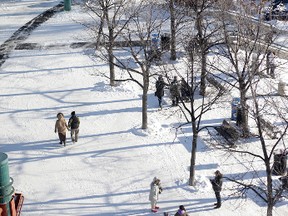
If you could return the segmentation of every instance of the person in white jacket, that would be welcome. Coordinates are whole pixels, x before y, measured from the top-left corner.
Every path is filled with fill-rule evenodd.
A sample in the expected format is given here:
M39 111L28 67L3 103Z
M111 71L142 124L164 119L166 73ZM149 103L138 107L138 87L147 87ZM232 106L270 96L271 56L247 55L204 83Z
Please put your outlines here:
M157 203L159 195L162 191L161 182L160 184L160 179L159 179L156 177L154 177L154 178L150 185L150 190L149 199L151 203L151 212L158 212L156 211L160 208L157 205Z

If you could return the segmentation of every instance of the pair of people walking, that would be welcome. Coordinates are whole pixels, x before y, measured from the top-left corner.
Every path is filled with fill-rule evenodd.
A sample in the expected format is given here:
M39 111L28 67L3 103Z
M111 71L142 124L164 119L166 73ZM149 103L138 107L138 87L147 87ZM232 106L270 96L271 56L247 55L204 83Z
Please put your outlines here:
M78 116L77 117L75 111L72 111L71 113L71 117L69 118L68 125L67 124L63 113L58 113L57 115L57 119L55 124L55 128L54 132L57 133L58 131L59 140L60 140L59 144L66 146L66 132L67 130L71 132L71 138L73 143L77 142L78 140L79 128L80 124L80 120Z

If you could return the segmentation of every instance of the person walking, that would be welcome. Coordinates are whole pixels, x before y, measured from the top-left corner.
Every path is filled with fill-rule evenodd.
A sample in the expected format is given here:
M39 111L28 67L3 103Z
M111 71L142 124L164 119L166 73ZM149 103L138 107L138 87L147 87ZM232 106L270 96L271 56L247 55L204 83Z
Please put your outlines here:
M270 51L268 51L267 56L267 71L268 75L270 75L274 80L275 76L275 68L276 70L275 57L276 57L274 52Z
M179 102L179 100L181 96L180 92L181 87L179 83L178 84L177 76L174 76L174 78L172 82L171 83L170 87L170 91L172 102L172 106L177 106Z
M154 213L158 211L159 207L157 206L157 202L159 197L159 193L160 195L162 191L163 190L161 186L160 179L159 179L156 177L154 177L154 178L150 185L150 190L149 199L151 203L151 212L155 212Z
M220 193L222 189L223 177L222 173L218 170L216 170L214 174L215 174L215 178L214 179L210 179L210 181L212 185L213 190L214 190L217 202L218 203L214 203L215 207L213 208L220 208L221 206L221 198Z
M186 211L185 207L182 205L180 205L178 210L177 211L174 216L189 216L187 212Z
M75 111L72 111L71 114L71 116L68 123L68 126L71 130L71 138L73 143L77 142L78 140L79 129L80 121L80 120L78 116L77 117Z
M158 78L158 80L156 82L156 89L155 96L157 96L159 104L160 109L162 109L162 99L164 95L164 90L165 86L168 86L168 84L164 82L164 80L162 75L161 74Z
M63 113L58 113L57 116L58 120L57 118L55 125L55 130L54 130L56 134L58 131L59 140L60 140L59 144L64 144L65 147L66 145L66 130L69 130L68 126L64 117Z

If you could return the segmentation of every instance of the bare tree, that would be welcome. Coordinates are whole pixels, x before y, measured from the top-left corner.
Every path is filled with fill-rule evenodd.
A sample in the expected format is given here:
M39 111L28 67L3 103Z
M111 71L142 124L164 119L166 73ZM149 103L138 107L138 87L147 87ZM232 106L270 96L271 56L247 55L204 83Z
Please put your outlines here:
M89 12L91 12L91 16L93 17L95 22L89 27L95 29L96 47L94 48L98 49L100 44L104 44L107 49L109 63L110 75L110 85L115 87L115 70L113 49L115 46L115 41L123 29L127 25L130 20L131 16L126 19L125 12L129 1L125 0L86 0L85 5ZM108 29L108 34L104 29L106 26Z
M250 88L252 96L252 104L254 105L252 109L252 113L257 126L259 137L263 155L258 156L262 160L265 165L266 171L266 186L265 191L267 206L267 216L272 216L273 207L278 200L278 194L274 197L273 191L272 176L272 172L271 161L274 151L277 147L284 136L286 135L288 126L288 122L284 113L287 113L288 110L286 105L284 105L284 109L280 110L279 107L279 102L275 103L273 99L265 98L265 103L272 104L276 113L278 118L282 120L282 127L281 134L277 140L274 144L270 150L268 147L268 143L265 141L263 133L264 127L263 122L261 118L264 108L259 101L257 93L256 94L257 85L252 85L251 83ZM288 102L285 100L285 104Z
M207 92L205 97L199 94L199 90L201 83L201 78L199 81L199 64L197 64L197 57L193 51L190 46L190 49L188 49L190 61L189 72L189 78L190 82L187 79L187 83L190 83L191 87L189 88L190 100L189 107L182 101L183 106L186 112L188 112L189 119L189 123L191 123L192 127L192 149L191 153L190 166L189 185L194 186L195 184L195 168L196 160L197 144L199 133L204 127L201 126L201 123L203 115L211 110L214 105L218 102L223 93L222 89L215 89L209 93ZM201 67L200 70L201 72ZM198 69L198 74L197 72Z
M218 55L222 57L218 59L218 64L208 65L213 69L221 72L223 80L232 87L238 89L241 102L242 127L244 137L250 136L248 121L249 118L251 126L254 121L254 126L257 130L258 142L262 150L261 153L255 151L236 149L238 150L229 149L230 152L235 152L249 155L262 161L265 168L265 176L266 180L260 180L262 184L243 183L243 181L233 179L233 181L247 189L251 189L267 203L267 216L272 216L273 212L273 207L278 200L282 191L277 188L273 188L272 179L272 169L273 171L272 159L276 149L280 146L281 141L287 133L288 124L286 115L287 111L287 98L283 97L275 97L270 93L263 95L260 91L260 83L263 77L272 79L275 77L270 77L265 74L266 68L265 59L269 49L277 50L273 43L277 36L275 31L271 28L263 24L261 20L256 21L252 19L253 15L253 10L246 8L252 5L246 5L242 2L241 7L245 12L238 14L227 13L228 9L225 5L226 0L222 0L218 7L221 9L219 19L222 24L225 45L218 48ZM274 124L266 123L267 115L277 119L278 125L282 128L277 131L279 133L277 139L272 143L265 138L265 130L271 130ZM268 89L272 88L268 82L265 87ZM261 11L259 7L256 11ZM256 145L253 149L257 149ZM223 78L224 74L226 78Z
M115 77L115 81L118 82L132 81L141 87L143 91L142 98L142 129L147 129L148 125L147 106L147 100L150 78L152 76L156 73L150 70L154 63L158 59L160 54L157 49L153 49L151 45L151 38L153 33L160 31L163 23L163 17L159 11L157 10L161 8L155 0L144 0L139 2L134 2L133 6L124 11L129 22L126 23L119 35L120 40L117 41L117 50L114 50L113 55L114 60L112 64L125 73L122 76L118 75ZM105 43L103 49L99 49L97 57L107 62L111 63L108 53L109 55L109 44ZM125 52L125 58L121 53Z
M189 91L189 107L182 101L182 103L184 110L182 111L187 113L187 120L192 126L193 137L192 138L192 147L190 165L189 185L195 185L195 169L197 146L199 132L204 128L201 125L202 116L206 113L211 110L213 105L217 103L224 92L223 89L215 89L210 92L206 92L206 86L207 88L206 80L208 71L207 68L207 56L213 47L223 41L219 39L219 26L214 21L212 17L207 15L206 10L211 9L215 1L209 1L201 0L195 1L189 0L187 1L182 1L186 7L192 8L194 12L195 18L194 28L196 33L192 32L193 26L185 25L185 29L180 33L183 35L182 41L184 41L186 51L188 59L188 71L186 79L186 83L190 84Z
M170 14L170 32L171 36L170 47L171 45L170 52L170 59L174 61L176 60L177 56L177 39L181 33L183 29L187 28L186 24L190 25L188 24L194 19L189 11L189 7L185 7L184 3L178 0L169 0L163 5L168 5L168 10L169 10ZM166 9L167 7L163 7Z
M276 98L270 95L266 96L261 96L257 93L258 81L254 82L250 84L249 90L251 91L251 97L249 100L250 109L249 110L251 118L254 121L257 132L258 142L254 142L253 147L254 150L241 150L241 148L235 150L229 148L229 152L239 153L248 155L252 158L248 159L254 162L254 158L260 159L260 160L265 168L265 180L260 177L254 181L246 182L241 179L229 178L227 179L234 182L240 186L240 191L245 192L249 190L249 189L255 192L263 201L267 203L267 216L273 216L273 208L278 201L283 191L283 188L276 186L278 184L273 184L272 174L274 165L272 160L277 148L287 149L287 147L281 143L287 134L288 123L286 114L288 110L287 103L287 98L280 97ZM275 115L278 122L278 138L272 141L266 139L265 132L267 125L263 125L263 116L269 115L275 117ZM262 149L261 153L257 152L258 146ZM251 171L257 173L260 171L256 170ZM288 153L283 152L283 156ZM254 176L260 176L259 173Z
M182 60L183 62L186 58L186 64L187 68L186 73L183 73L183 69L177 69L176 65L173 69L177 72L176 73L182 78L181 81L181 104L179 107L186 118L186 123L183 125L191 124L192 128L192 149L191 154L190 165L189 186L195 186L195 167L196 161L197 145L199 133L208 126L203 127L201 124L203 115L212 110L215 105L219 102L224 92L222 88L216 88L213 86L207 91L205 96L201 95L199 90L201 85L201 55L197 51L198 47L193 40L191 41L188 34L186 40L182 39L183 44L189 44L185 46L187 56ZM178 127L180 128L183 126L182 124Z
M219 23L222 23L222 34L224 37L224 45L218 48L220 58L217 60L221 64L214 64L215 60L213 60L213 63L208 63L211 68L224 74L228 78L222 80L227 82L230 86L239 90L241 109L243 136L248 137L249 136L248 115L247 94L250 86L255 77L263 74L264 69L263 64L264 66L267 51L269 50L275 38L275 36L268 41L265 39L273 30L265 25L260 21L255 21L251 18L252 14L244 13L240 15L227 12L229 9L226 5L226 0L222 0L218 2L219 9L221 9L218 15Z

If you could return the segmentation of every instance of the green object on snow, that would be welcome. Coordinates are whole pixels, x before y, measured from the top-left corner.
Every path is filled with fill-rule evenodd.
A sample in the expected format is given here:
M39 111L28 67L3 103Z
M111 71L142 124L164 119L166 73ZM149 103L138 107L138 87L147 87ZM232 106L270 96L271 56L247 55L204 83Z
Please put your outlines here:
M8 216L10 216L10 208L9 203L12 198L12 196L14 192L14 188L12 187L13 181L13 179L9 176L8 157L6 153L0 152L0 203L2 204L6 204L6 205Z
M71 0L64 0L64 10L66 11L70 11L71 9Z

